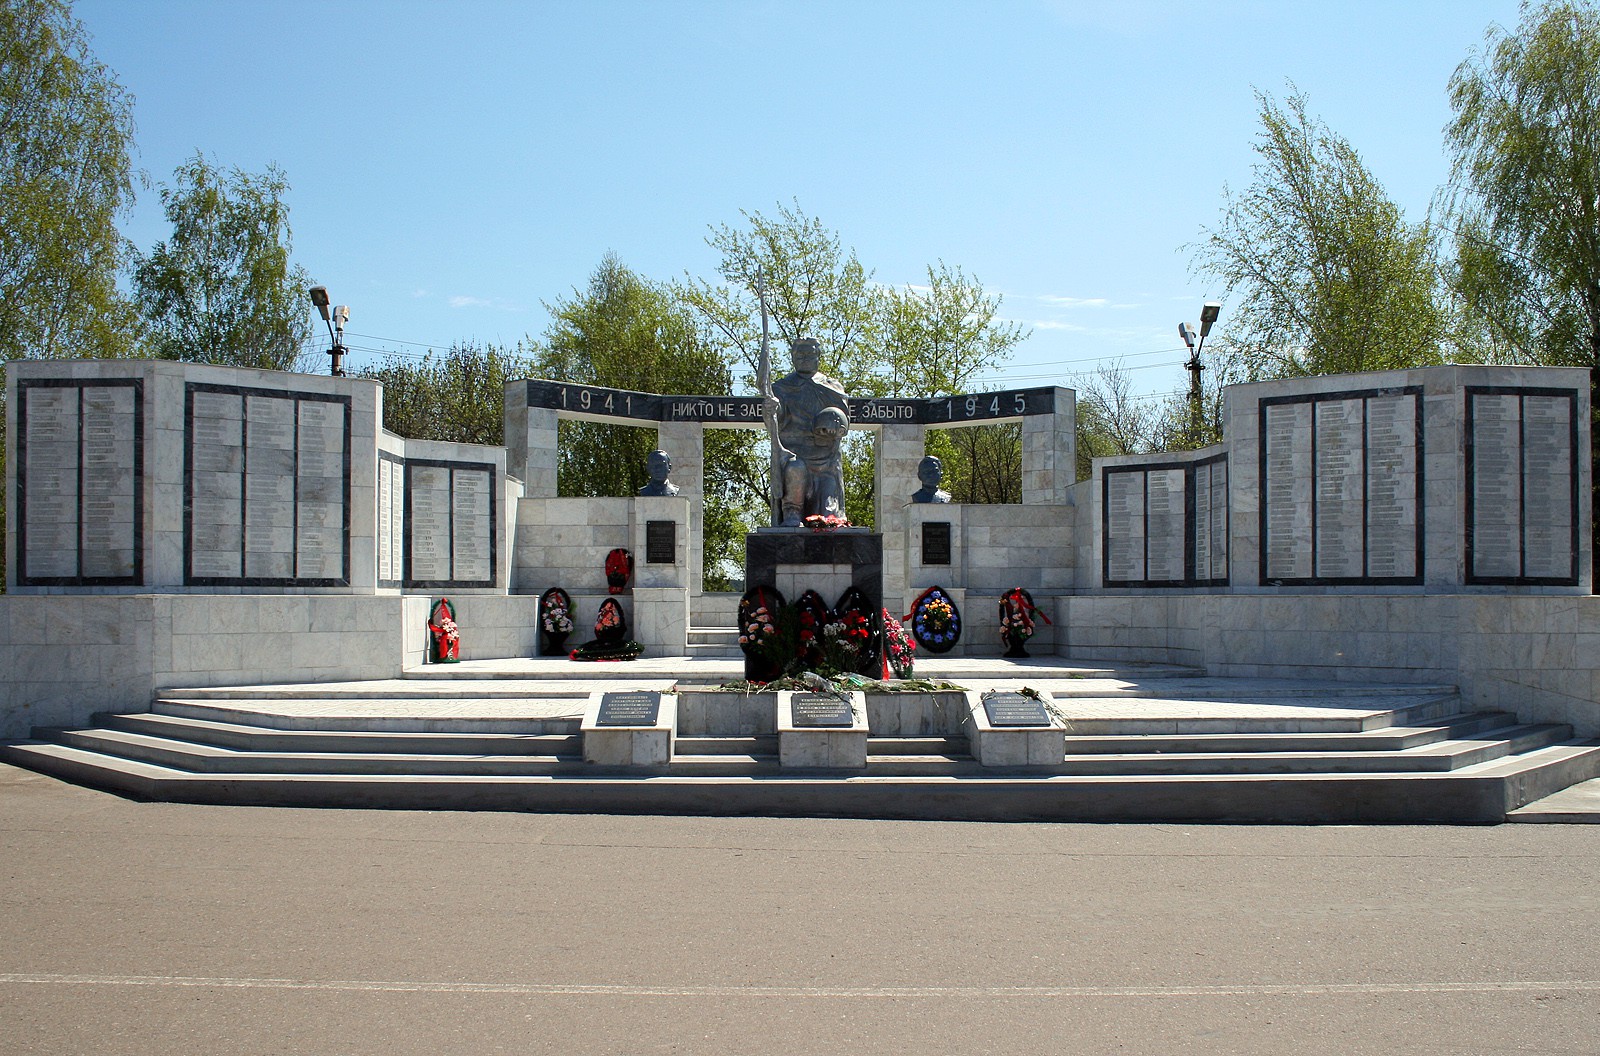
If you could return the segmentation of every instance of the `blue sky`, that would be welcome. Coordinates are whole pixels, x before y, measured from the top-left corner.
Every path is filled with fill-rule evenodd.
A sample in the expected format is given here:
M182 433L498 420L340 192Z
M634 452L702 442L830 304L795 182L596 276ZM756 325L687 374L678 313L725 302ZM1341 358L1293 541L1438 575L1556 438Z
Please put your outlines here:
M1114 2L658 2L77 0L96 52L135 96L139 166L159 182L198 147L229 167L281 166L288 175L296 260L352 310L350 345L416 355L466 339L509 342L546 327L545 303L581 287L607 250L651 279L714 273L706 229L793 200L841 234L883 284L918 283L932 261L958 265L1004 297L1002 314L1033 329L999 383L1071 385L1074 374L1120 358L1144 393L1178 390L1185 382L1176 327L1216 292L1190 271L1186 245L1218 217L1224 184L1249 184L1258 87L1281 98L1293 80L1318 116L1352 142L1410 219L1421 219L1448 171L1440 132L1449 115L1445 84L1491 23L1516 25L1513 0ZM156 193L144 191L124 230L145 249L165 234Z

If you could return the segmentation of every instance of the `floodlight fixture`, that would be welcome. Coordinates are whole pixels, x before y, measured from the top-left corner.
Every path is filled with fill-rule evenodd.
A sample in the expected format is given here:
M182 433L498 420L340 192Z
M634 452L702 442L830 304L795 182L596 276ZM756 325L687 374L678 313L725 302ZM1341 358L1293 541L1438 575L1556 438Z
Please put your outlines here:
M1203 305L1201 315L1201 327L1200 334L1202 338L1208 336L1220 313L1221 303L1217 301L1208 301Z
M312 303L319 311L321 317L326 323L329 319L329 307L330 301L326 286L312 286L309 291Z

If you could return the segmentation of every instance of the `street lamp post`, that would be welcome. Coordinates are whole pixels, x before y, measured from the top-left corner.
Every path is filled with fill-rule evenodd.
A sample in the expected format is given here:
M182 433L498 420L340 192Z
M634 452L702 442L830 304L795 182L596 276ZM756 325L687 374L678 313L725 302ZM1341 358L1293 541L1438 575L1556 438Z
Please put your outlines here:
M1207 301L1202 307L1198 340L1193 325L1186 323L1179 323L1179 332L1191 354L1185 366L1190 373L1189 414L1188 438L1191 449L1199 447L1202 430L1203 404L1203 389L1201 376L1204 366L1200 357L1204 342L1220 314L1221 304L1217 301Z
M313 286L309 291L313 304L318 310L330 333L331 345L329 352L331 359L331 376L344 377L343 358L346 350L342 343L343 329L349 317L349 306L340 305L333 308L330 315L330 300L326 288L322 286Z

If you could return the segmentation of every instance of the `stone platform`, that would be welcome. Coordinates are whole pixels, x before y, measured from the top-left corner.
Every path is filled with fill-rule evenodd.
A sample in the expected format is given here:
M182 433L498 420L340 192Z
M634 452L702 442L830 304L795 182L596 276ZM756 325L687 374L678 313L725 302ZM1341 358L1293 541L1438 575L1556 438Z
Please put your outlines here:
M92 728L35 730L36 740L0 746L0 759L137 798L238 804L645 813L768 814L992 820L1160 820L1290 822L1498 822L1529 802L1600 774L1600 742L1575 739L1564 725L1522 723L1503 711L1465 711L1453 686L1212 678L1173 665L1099 664L1055 658L1020 661L957 659L919 664L919 676L953 681L970 691L1032 689L1046 696L1064 727L1058 766L981 767L959 721L974 695L866 695L869 729L866 767L838 773L784 768L779 755L775 694L735 695L711 690L741 673L737 660L671 658L622 664L583 664L561 659L510 659L421 668L384 680L178 689L161 692L146 712L98 715ZM581 718L598 693L641 689L676 693L678 733L669 762L653 766L606 766L584 761Z

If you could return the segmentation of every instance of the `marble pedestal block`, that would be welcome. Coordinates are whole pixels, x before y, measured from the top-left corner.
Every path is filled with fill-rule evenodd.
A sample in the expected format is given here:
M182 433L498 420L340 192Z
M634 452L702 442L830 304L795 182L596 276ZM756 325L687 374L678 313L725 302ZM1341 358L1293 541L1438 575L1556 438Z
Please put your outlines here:
M679 587L654 588L637 586L632 587L633 609L632 636L643 645L648 656L681 656L686 654L689 622L689 602L687 589Z
M882 606L883 550L882 535L861 530L842 529L834 532L816 533L806 529L760 529L746 537L745 587L774 585L792 604L805 589L815 589L831 606L850 585L859 588L874 610Z
M585 710L581 725L584 758L587 763L609 766L664 766L671 762L675 743L677 700L675 694L661 694L655 721L652 725L602 725L599 720L605 694L593 693Z
M995 726L990 720L979 693L970 691L966 694L968 711L964 724L973 757L980 765L988 767L1060 766L1065 760L1064 730L1053 716L1048 718L1048 725L1030 726ZM1048 693L1043 698L1049 702Z
M784 767L809 768L845 768L862 769L866 767L868 728L865 700L861 693L852 693L849 703L851 726L820 727L796 725L793 698L808 695L782 691L778 696L776 724L778 734L780 765Z

